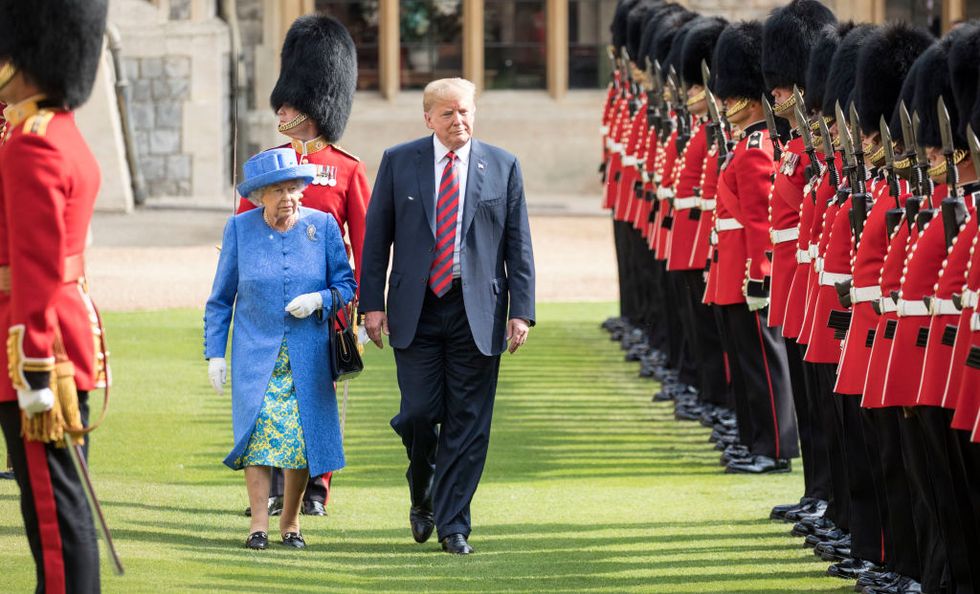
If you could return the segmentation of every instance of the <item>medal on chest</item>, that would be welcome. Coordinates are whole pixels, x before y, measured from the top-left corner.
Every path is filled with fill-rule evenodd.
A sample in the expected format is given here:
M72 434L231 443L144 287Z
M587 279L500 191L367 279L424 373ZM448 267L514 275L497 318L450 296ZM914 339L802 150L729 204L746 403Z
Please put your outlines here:
M779 172L787 177L792 176L799 162L800 157L798 154L791 152L784 152L782 158Z
M328 187L333 187L337 185L337 177L336 179L337 169L335 166L315 164L317 172L311 184L314 185Z

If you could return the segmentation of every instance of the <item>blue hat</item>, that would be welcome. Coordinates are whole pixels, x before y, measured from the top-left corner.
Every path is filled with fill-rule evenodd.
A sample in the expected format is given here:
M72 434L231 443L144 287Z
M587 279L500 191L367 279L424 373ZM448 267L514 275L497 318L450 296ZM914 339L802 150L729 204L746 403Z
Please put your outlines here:
M298 165L295 150L288 148L277 148L258 153L246 161L244 168L245 180L238 185L238 190L241 196L246 197L259 188L286 181L300 179L307 184L311 183L316 174L316 166L307 164Z

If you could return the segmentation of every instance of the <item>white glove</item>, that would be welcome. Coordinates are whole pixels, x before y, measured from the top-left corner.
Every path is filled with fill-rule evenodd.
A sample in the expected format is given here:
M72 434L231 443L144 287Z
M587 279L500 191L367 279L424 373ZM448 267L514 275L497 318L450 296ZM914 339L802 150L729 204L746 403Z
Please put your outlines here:
M208 362L208 374L210 382L213 388L218 395L223 394L223 387L226 382L227 376L227 366L224 358L210 358Z
M55 396L50 388L45 388L38 390L17 390L19 407L25 412L28 418L32 418L34 414L42 413L50 410L53 406Z
M299 319L303 319L309 316L315 311L323 307L322 297L320 293L308 293L300 295L295 298L286 306L285 311Z
M746 297L746 303L750 312L754 312L763 309L769 305L769 299L765 297Z

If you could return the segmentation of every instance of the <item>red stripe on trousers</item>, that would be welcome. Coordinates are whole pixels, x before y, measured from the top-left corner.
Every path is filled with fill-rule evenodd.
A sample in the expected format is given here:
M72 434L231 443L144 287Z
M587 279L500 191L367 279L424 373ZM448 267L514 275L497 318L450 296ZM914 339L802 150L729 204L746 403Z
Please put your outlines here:
M44 571L44 589L47 594L60 594L66 591L66 580L63 553L63 548L58 520L58 513L48 463L45 444L24 439L24 448L35 511L37 518L39 535Z
M765 345L761 330L760 316L756 310L755 315L763 360L769 391L772 415L775 432L775 450L776 458L780 458L780 438L778 422L775 405L773 387L771 377L768 366L768 362L765 351Z

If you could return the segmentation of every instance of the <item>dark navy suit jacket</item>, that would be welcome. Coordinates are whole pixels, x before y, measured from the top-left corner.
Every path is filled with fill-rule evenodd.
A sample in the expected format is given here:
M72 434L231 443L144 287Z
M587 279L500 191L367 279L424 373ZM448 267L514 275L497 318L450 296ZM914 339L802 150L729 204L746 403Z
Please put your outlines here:
M461 229L460 258L462 288L467 319L477 347L484 355L498 355L506 349L506 326L509 318L522 318L534 323L534 262L521 171L516 157L501 149L472 139ZM435 247L435 191L433 138L428 136L387 149L381 163L369 205L362 259L360 312L387 311L391 346L406 349L413 341L423 304ZM393 256L386 310L384 295L390 252Z

